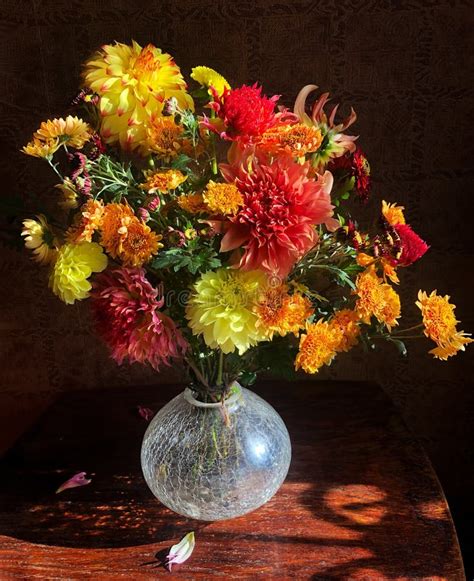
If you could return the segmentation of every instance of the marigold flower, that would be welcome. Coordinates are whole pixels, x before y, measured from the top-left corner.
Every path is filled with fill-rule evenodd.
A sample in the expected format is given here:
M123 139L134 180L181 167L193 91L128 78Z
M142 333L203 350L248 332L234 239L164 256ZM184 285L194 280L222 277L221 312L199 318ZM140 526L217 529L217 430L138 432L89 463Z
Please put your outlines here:
M370 267L365 271L357 276L356 283L356 289L354 292L358 297L355 310L364 323L369 324L372 316L375 316L379 322L385 324L390 332L391 327L398 324L397 320L400 316L400 300L398 295L390 285L383 282L377 275L373 267Z
M76 116L68 115L66 119L58 118L42 122L40 127L34 134L34 138L42 141L47 142L53 139L58 139L60 145L65 144L76 149L81 149L85 143L89 141L92 135L92 130L88 124Z
M33 252L33 259L40 264L47 264L53 262L56 256L56 248L57 242L45 216L40 214L36 216L37 220L29 219L23 221L23 227L21 235L24 236L25 246Z
M223 94L225 89L231 89L230 85L224 77L211 68L204 66L197 66L192 69L190 77L203 87L208 88L212 87L217 95L220 96ZM212 94L211 90L208 94Z
M276 287L268 287L260 298L256 310L259 319L258 323L268 335L271 340L274 333L284 336L291 333L297 336L300 330L304 328L306 321L314 312L310 300L298 293L289 294L287 285L283 284Z
M121 268L105 272L95 278L91 298L92 311L96 324L97 331L111 350L112 357L120 364L127 358L130 362L148 363L158 371L162 365L169 365L172 359L182 357L188 348L187 343L173 321L160 310L164 304L162 289L153 288L146 278L145 271L141 268Z
M186 181L187 177L178 170L174 169L170 169L165 171L154 172L147 175L147 179L145 183L140 185L141 188L147 191L151 194L158 192L164 193L177 188Z
M107 258L100 245L96 243L83 242L79 244L65 244L59 249L55 263L49 279L49 285L52 290L61 300L67 304L72 304L77 300L81 300L88 297L91 288L91 284L88 279L93 272L101 272L107 267Z
M140 146L143 153L148 151L147 142L148 138L146 129L152 120L162 116L166 99L175 98L182 109L193 109L193 100L186 91L186 84L179 69L170 56L151 44L144 47L133 41L131 46L119 43L105 46L86 62L84 73L85 85L100 96L99 108L102 117L101 134L107 144L119 143L123 149L134 149Z
M401 224L405 224L404 207L396 204L391 204L383 200L382 203L382 213L385 219L389 224L393 226Z
M447 295L443 297L438 295L436 289L429 295L425 292L420 290L418 294L418 300L415 304L421 309L425 335L437 344L437 347L429 352L437 358L445 360L449 357L454 355L460 350L465 350L465 345L474 341L463 331L457 331L457 321L454 314L455 306L449 303L450 297Z
M39 158L46 159L50 159L59 148L60 144L58 139L50 139L43 141L35 138L22 148L22 152L28 155Z
M338 327L319 319L316 323L308 323L306 326L306 333L302 334L300 340L298 353L295 362L295 370L302 369L307 373L313 374L318 372L323 365L330 365L337 352L337 347L341 344L342 332Z
M243 197L239 190L234 184L224 183L217 183L211 180L210 179L203 194L203 199L211 213L214 213L226 215L235 215L240 207L243 205Z
M203 195L199 193L194 193L192 194L181 195L177 198L177 202L180 208L191 214L197 214L210 211L204 201Z
M130 206L123 204L109 204L105 206L101 226L101 243L112 258L119 258L125 266L140 266L149 260L162 246L160 242L162 236L154 232L135 216Z
M255 345L259 342L267 339L267 335L262 328L258 326L258 319L255 309L260 292L267 282L265 274L260 271L245 272L238 270L221 268L214 272L208 272L202 275L195 284L186 308L186 316L194 335L202 335L205 342L210 348L221 349L225 354L238 350L240 356L250 347Z
M348 352L353 346L357 344L360 333L359 320L359 316L355 311L348 309L343 309L336 312L330 321L330 325L339 329L342 333L340 343L335 347L336 351Z
M100 200L90 199L82 206L80 213L75 215L73 224L71 225L66 234L67 240L72 243L91 242L94 233L100 229L104 212L104 205Z
M147 136L146 147L152 152L156 154L164 161L169 162L181 153L189 152L190 144L184 137L184 131L183 127L177 124L172 116L165 117L158 117L152 118L146 128Z
M322 136L321 132L318 128L305 125L300 122L295 124L277 125L264 133L258 145L258 147L271 154L275 155L285 153L294 157L303 158L306 154L316 152L322 143Z

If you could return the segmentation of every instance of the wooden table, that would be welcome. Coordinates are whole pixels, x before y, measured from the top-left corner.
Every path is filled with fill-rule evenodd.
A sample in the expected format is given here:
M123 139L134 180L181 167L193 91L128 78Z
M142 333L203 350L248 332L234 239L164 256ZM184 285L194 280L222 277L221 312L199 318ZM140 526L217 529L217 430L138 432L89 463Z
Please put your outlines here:
M287 424L293 443L293 459L287 480L275 497L260 510L238 519L209 523L187 520L166 509L151 495L142 478L139 460L140 442L147 423L135 411L138 404L157 409L177 392L174 388L163 386L112 391L77 392L64 395L2 461L0 527L0 579L101 579L226 579L399 580L464 580L462 563L454 526L440 485L427 458L379 387L370 384L345 381L261 385L255 390L275 406ZM161 562L168 548L190 530L196 531L196 548L190 560L168 573ZM55 495L57 486L79 470L92 474L92 484Z

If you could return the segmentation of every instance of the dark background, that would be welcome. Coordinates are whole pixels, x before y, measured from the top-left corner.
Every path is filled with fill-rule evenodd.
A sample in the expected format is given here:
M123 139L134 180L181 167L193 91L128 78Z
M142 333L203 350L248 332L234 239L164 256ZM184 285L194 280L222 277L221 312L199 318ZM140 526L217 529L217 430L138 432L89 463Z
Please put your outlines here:
M18 153L42 119L63 114L77 90L81 63L99 46L110 41L153 43L173 55L185 74L197 64L215 67L234 85L260 80L268 94L281 93L283 103L291 106L300 87L314 82L343 104L343 113L352 105L360 116L354 129L371 163L374 183L373 198L362 214L367 219L376 215L382 198L405 205L408 222L432 247L423 260L402 273L403 321L407 327L419 317L414 302L419 288L451 295L464 330L474 331L472 303L473 275L472 131L473 119L473 2L454 1L392 1L342 0L275 2L265 0L232 2L193 0L141 2L134 1L0 0L1 149L2 201L21 195L32 210L40 196L48 193L55 181L41 162ZM2 382L0 397L0 423L18 427L41 408L61 389L102 388L173 380L170 375L158 378L144 367L116 367L91 331L86 305L66 307L48 291L44 276L23 251L10 247L11 227L5 228L0 249L1 287L0 334ZM341 356L320 378L377 380L393 398L409 426L419 436L440 478L462 535L473 512L470 500L474 483L473 458L473 348L448 362L439 362L428 355L429 341L419 341L403 359L391 348L367 356L360 351Z

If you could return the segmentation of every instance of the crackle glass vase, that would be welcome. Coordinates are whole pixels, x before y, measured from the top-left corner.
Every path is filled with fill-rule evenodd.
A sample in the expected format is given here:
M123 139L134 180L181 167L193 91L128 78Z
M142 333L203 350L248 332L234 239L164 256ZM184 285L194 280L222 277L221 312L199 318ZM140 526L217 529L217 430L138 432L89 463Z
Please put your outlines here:
M145 434L142 446L141 457L142 468L146 482L153 493L164 505L177 513L191 518L209 521L233 518L254 510L269 500L277 491L286 477L291 459L291 445L287 429L280 416L267 402L251 391L235 383L224 406L220 403L205 403L197 400L194 393L188 388L163 407L152 420Z

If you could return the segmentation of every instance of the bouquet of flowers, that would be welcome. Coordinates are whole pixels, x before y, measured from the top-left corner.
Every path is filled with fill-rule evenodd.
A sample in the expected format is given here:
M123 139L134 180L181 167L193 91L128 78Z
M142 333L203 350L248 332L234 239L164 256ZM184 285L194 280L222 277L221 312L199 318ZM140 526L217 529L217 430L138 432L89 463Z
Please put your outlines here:
M49 288L67 304L88 298L96 327L117 362L146 362L157 370L181 361L195 392L206 401L222 399L236 379L244 386L252 384L258 371L269 369L283 373L299 368L312 375L357 344L371 347L377 339L390 341L404 351L404 340L425 335L434 342L433 357L448 359L473 340L458 328L450 297L419 291L417 304L421 311L420 324L407 329L399 328L400 299L395 289L400 271L422 257L429 247L405 221L404 207L382 201L380 218L374 231L362 232L351 214L352 201L366 202L370 192L370 164L347 130L357 119L353 109L346 119L338 120L338 106L328 107L328 92L309 102L317 87L310 84L301 90L291 111L278 103L279 96L267 96L258 84L233 87L217 72L203 65L192 68L190 89L171 56L150 44L143 48L134 41L131 46L118 43L104 46L83 65L83 87L71 106L71 115L42 122L23 152L46 161L57 176L57 211L52 217L42 214L24 221L23 236L36 261L49 269Z

